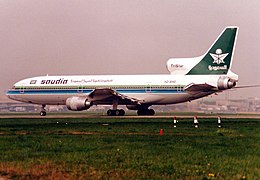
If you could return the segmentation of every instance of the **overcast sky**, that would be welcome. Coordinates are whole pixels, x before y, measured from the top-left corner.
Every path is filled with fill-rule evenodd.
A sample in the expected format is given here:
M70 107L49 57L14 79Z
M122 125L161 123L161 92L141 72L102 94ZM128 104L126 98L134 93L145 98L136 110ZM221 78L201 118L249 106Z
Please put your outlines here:
M239 26L239 32L232 70L240 76L239 85L260 84L260 78L259 74L260 66L260 0L242 0L133 0L30 0L0 0L0 83L0 96L4 96L4 91L12 87L15 82L25 78L47 74L52 75L83 74L87 75L100 74L167 74L166 61L172 57L190 57L202 55L210 46L225 27L231 25ZM231 92L229 96L238 97L260 97L260 89L253 88Z

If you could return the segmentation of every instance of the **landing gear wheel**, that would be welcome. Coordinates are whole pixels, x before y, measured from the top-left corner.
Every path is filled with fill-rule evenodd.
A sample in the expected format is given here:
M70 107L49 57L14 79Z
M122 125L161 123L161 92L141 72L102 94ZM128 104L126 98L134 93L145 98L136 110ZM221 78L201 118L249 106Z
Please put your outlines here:
M47 112L46 114L46 111L41 111L40 114L40 116L46 116Z
M47 114L45 109L46 105L44 103L41 108L40 116L46 116L46 114Z
M137 112L137 113L139 116L144 115L151 115L151 116L155 115L155 111L152 109L139 109Z
M148 115L152 115L151 116L155 115L155 111L153 109L149 109L148 111Z
M120 113L119 114L120 116L124 116L125 115L125 111L122 109L119 110Z
M137 110L137 115L142 116L140 115L145 115L144 111L142 110Z
M108 117L109 116L112 116L113 114L113 112L110 108L107 112Z
M114 112L115 116L119 116L120 115L120 111L117 109L118 110L114 110Z
M107 115L110 116L124 116L125 115L125 111L122 109L119 110L119 109L114 110L110 109L107 111Z

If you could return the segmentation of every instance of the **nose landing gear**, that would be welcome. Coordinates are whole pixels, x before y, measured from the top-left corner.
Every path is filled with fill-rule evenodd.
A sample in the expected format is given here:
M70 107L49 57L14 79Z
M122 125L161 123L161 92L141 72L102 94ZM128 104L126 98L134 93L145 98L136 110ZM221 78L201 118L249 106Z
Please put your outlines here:
M47 112L46 114L46 108L45 110L46 105L42 105L41 109L40 116L46 116Z

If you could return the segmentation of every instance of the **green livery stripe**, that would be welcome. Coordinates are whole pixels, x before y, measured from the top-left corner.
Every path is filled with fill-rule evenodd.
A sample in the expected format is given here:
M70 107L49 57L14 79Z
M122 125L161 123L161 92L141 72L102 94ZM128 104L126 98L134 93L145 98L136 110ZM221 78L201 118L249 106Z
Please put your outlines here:
M231 65L236 36L238 28L226 28L225 30L209 50L199 63L192 68L187 74L188 75L214 75L227 74L228 71Z

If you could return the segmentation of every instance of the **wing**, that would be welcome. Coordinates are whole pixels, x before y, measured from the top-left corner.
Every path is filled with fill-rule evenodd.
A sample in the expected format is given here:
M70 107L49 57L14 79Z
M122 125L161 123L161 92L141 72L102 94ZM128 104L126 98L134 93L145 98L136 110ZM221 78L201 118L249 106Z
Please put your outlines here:
M190 94L194 95L202 92L210 92L208 93L213 92L211 93L217 92L216 87L213 86L206 83L204 84L196 84L192 83L188 85L183 89L186 91Z
M118 101L118 104L138 104L140 105L142 101L138 99L123 95L124 94L119 93L116 91L112 89L108 88L100 88L93 90L88 96L88 98L95 104L100 104L98 103L107 104L111 104L115 101Z

